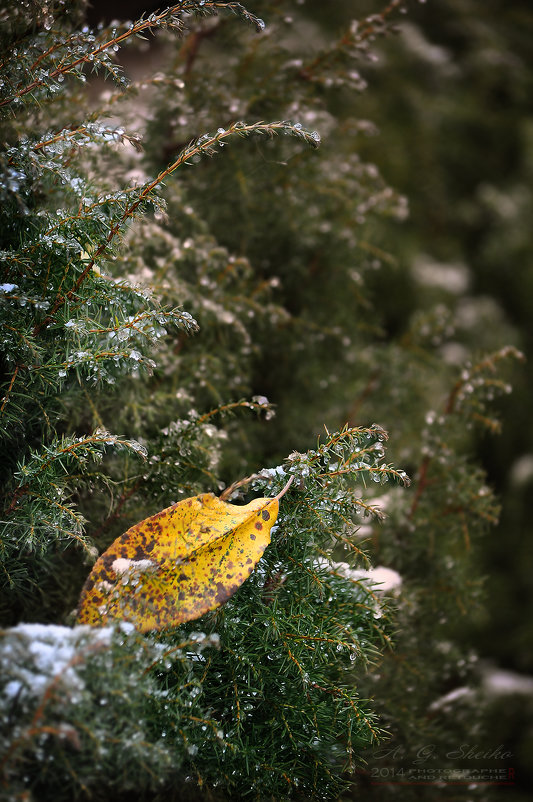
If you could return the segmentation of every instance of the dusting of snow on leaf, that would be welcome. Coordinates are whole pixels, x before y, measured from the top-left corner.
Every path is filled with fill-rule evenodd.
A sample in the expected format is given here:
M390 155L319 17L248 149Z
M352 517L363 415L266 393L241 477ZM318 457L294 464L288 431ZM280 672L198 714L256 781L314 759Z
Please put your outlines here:
M148 559L133 560L124 558L117 558L112 563L111 567L114 572L119 575L124 574L130 571L134 571L143 572L154 566L153 562Z

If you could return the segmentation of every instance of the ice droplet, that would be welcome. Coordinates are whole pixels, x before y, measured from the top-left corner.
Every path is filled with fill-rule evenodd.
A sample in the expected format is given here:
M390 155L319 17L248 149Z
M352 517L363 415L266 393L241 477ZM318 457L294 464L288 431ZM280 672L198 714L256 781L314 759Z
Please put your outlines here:
M148 453L147 449L142 445L139 442L131 440L133 441L130 441L130 446L135 452L140 454L142 456L146 457Z

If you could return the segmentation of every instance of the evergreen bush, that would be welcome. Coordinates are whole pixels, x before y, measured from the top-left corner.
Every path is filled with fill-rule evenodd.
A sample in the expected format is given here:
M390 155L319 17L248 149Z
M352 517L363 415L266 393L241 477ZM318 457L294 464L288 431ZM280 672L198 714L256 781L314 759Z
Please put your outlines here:
M353 95L366 89L361 71L401 2L337 31L344 3L333 13L291 2L256 3L253 14L237 2L183 2L131 22L91 30L84 22L84 3L29 1L2 10L1 295L2 527L1 531L2 789L7 799L170 798L214 792L223 797L336 799L387 727L405 752L436 732L427 708L468 671L449 625L458 614L469 614L478 594L475 541L498 514L481 469L468 460L470 426L495 427L486 402L508 388L498 366L517 351L506 347L484 356L471 353L441 304L414 311L400 338L384 330L381 303L395 260L383 246L384 232L406 216L407 204L359 154L360 139L376 132L372 124L355 116ZM69 619L92 560L133 523L182 498L224 488L234 502L248 495L274 496L294 477L263 560L230 602L197 621L142 637L129 625L90 629ZM123 45L136 60L153 32L163 71L128 83L116 54ZM390 653L390 599L376 583L367 554L394 572L396 651ZM407 474L384 461L385 428L392 432L394 457L418 480L409 495ZM437 722L441 739L449 722ZM400 487L382 492L389 479Z

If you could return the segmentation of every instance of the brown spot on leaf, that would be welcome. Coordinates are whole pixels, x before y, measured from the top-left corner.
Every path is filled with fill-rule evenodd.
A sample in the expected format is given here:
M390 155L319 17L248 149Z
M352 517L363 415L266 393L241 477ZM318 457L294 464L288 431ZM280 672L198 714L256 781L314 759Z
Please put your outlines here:
M232 595L231 588L227 586L220 582L216 583L216 589L215 600L219 605L225 602Z
M196 618L228 600L249 575L261 557L267 542L270 528L277 515L278 499L257 499L247 505L239 506L222 501L211 494L201 494L193 498L186 499L133 526L113 543L97 562L83 589L78 610L78 622L105 626L113 617L129 620L142 631L165 628ZM122 576L113 571L112 564L119 558L137 561L150 560L151 565L139 567L140 584L136 589L122 583ZM114 602L104 611L100 613L102 594L94 584L104 580L113 586L110 592Z

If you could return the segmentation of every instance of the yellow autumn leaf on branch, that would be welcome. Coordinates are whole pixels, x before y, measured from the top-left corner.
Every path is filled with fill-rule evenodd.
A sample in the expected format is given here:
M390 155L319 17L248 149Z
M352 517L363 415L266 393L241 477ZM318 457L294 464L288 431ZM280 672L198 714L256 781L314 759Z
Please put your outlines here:
M208 493L186 499L134 525L118 538L96 562L82 590L77 613L78 622L99 626L119 618L131 622L141 631L165 629L196 618L226 602L250 575L270 541L270 530L278 515L280 498L290 486L290 480L281 493L273 498L258 498L243 507L228 503Z

